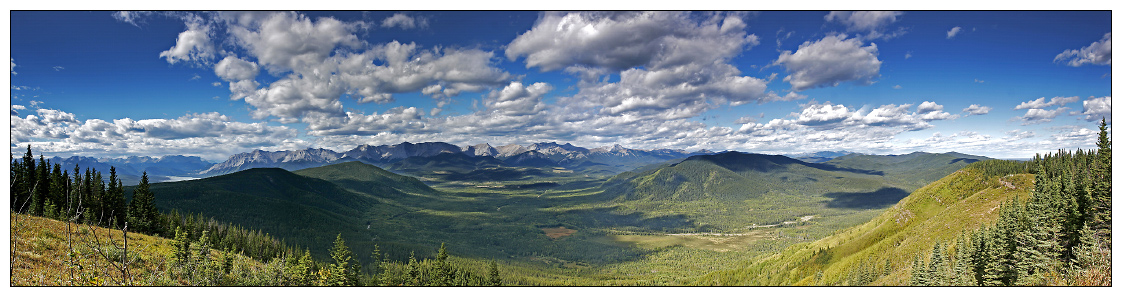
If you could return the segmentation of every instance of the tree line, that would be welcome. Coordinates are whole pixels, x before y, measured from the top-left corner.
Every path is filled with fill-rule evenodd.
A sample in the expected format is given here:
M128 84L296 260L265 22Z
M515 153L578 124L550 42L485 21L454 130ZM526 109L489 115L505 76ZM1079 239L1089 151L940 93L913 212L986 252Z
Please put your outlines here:
M72 171L62 169L60 164L52 164L41 155L36 163L29 145L26 154L19 160L13 158L10 162L11 182L11 202L10 207L13 212L47 217L62 220L72 220L76 222L105 227L123 228L128 223L130 231L151 234L158 230L159 213L152 203L155 196L148 189L146 172L131 201L126 204L122 182L116 174L115 168L111 166L107 185L101 172L88 168L83 172L77 163Z
M23 158L11 160L11 211L26 214L116 229L126 229L130 232L173 238L176 230L182 229L189 238L196 240L205 232L209 232L208 244L219 249L230 249L262 261L285 255L293 250L282 241L256 230L251 230L205 218L200 215L181 214L175 210L164 214L154 206L155 196L150 189L146 171L129 199L125 199L123 182L117 176L115 167L110 167L108 183L103 179L103 174L95 169L88 168L83 171L77 164L73 170L62 170L60 164L53 164L41 155L36 163L29 145Z

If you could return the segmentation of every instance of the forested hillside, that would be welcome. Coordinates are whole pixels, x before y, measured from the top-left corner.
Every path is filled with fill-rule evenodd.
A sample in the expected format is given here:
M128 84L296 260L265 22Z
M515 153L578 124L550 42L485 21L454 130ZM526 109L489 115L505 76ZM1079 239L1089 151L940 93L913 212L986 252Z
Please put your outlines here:
M794 245L778 254L755 261L745 261L739 269L712 273L697 281L703 285L987 285L1110 285L1110 225L1111 219L1110 160L1111 150L1104 120L1101 124L1097 151L1063 151L1038 157L1029 162L991 160L975 163L913 193L868 223L841 231L834 235L814 242Z
M313 250L317 256L324 258L334 234L341 233L353 242L365 237L356 232L363 224L362 217L379 202L354 194L330 182L298 175L279 168L256 168L225 175L190 181L151 184L151 190L157 198L154 206L165 211L176 210L182 213L201 213L221 221L253 228L285 239L289 243ZM133 188L127 188L125 193L131 193ZM362 252L369 253L370 248L364 248Z
M665 215L682 215L695 222L699 227L693 231L727 231L741 229L746 226L779 224L808 216L853 218L854 214L891 206L917 188L938 178L929 177L948 170L952 172L967 165L968 161L949 161L959 157L945 154L925 154L928 158L910 158L894 162L882 162L861 166L849 166L847 162L832 164L809 163L783 156L727 152L722 154L694 156L679 162L647 167L621 174L605 182L603 195L624 209L647 212L648 216ZM866 157L873 160L884 160L884 156ZM863 221L873 216L864 216L856 220ZM901 172L918 174L897 176Z

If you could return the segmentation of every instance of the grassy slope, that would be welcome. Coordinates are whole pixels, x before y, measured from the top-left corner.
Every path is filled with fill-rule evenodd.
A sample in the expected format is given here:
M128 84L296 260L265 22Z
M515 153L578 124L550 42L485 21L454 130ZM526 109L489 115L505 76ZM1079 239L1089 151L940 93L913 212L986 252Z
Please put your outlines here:
M180 285L179 280L169 278L167 273L172 253L172 240L130 232L128 246L131 280L121 284L125 279L120 271L113 268L105 257L98 257L94 247L100 246L105 250L115 250L112 245L122 246L123 242L122 231L79 224L71 224L71 236L68 241L67 223L51 219L18 214L10 214L11 226L10 242L11 246L11 286L104 286L127 285L139 286L154 285L159 286ZM234 273L242 276L263 274L264 265L257 261L240 255L235 255ZM68 264L69 245L67 241L72 242L74 253L74 266ZM111 259L119 261L122 253L111 253ZM212 259L217 258L219 252L211 249Z
M780 253L766 258L742 263L742 267L734 270L715 272L699 279L695 284L704 285L803 285L842 284L849 271L860 264L891 262L893 268L892 273L875 281L871 285L903 285L907 283L910 272L909 264L918 253L928 253L936 242L951 242L963 230L975 229L996 219L998 206L1002 201L1028 198L1032 187L1032 175L1024 174L1008 176L985 176L978 170L967 167L916 191L866 224L839 231L835 235L813 242L794 245ZM823 271L822 280L816 281L815 276L818 271Z
M110 245L122 246L122 231L79 224L70 225L76 265L72 267L67 261L69 252L66 222L51 219L19 214L10 214L11 274L10 286L116 286L120 285L143 286L167 286L188 285L185 281L170 276L168 270L171 266L173 239L130 233L128 251L133 264L129 266L132 278L126 281L118 270L114 269L106 258L97 256L92 247L97 244L111 250ZM561 275L538 267L517 263L499 262L499 269L505 285L562 285L580 283L575 277ZM234 255L234 264L230 277L238 279L238 285L257 286L272 286L275 280L266 270L266 264L240 255ZM490 260L453 257L449 260L460 266L481 274L486 274ZM211 249L211 260L218 258L220 251ZM119 253L110 257L116 261L120 260ZM95 233L101 244L93 242Z

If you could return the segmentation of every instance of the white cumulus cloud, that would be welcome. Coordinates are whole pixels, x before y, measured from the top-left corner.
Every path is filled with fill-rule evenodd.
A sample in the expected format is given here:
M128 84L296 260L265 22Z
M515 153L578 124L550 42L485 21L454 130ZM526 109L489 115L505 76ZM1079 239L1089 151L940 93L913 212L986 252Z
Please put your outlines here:
M1043 97L1031 101L1019 103L1014 109L1042 109L1047 107L1058 106L1062 106L1071 103L1079 101L1079 96L1063 97L1058 96L1051 99L1052 100L1047 100Z
M187 17L187 30L179 34L173 47L160 53L159 57L166 59L168 63L189 62L203 64L211 60L216 53L216 49L211 40L211 26L204 23L200 17L196 16L192 17Z
M1092 43L1092 44L1077 50L1073 49L1066 50L1055 57L1054 62L1060 63L1062 62L1069 66L1078 67L1085 64L1104 65L1111 65L1111 33L1107 32L1101 40Z
M304 141L296 139L297 130L281 126L271 126L266 123L249 123L232 121L229 117L214 112L210 113L188 114L175 119L148 119L136 120L125 118L108 121L100 119L77 120L74 114L59 110L41 108L25 117L11 116L10 121L12 125L10 142L16 147L30 145L37 151L46 155L65 156L73 155L104 156L108 153L115 156L134 155L158 156L172 154L194 155L212 159L224 159L231 154L260 148L290 149L308 145Z
M971 115L981 115L988 114L992 109L992 107L977 105L979 104L972 104L966 108L963 109L963 112L965 112Z
M1095 122L1105 119L1107 123L1111 123L1111 97L1109 96L1096 98L1092 96L1083 102L1083 111L1079 113L1072 113L1076 115L1085 115L1084 120Z
M1050 122L1056 117L1070 109L1066 107L1062 107L1054 110L1048 110L1036 108L1031 108L1027 110L1024 116L1013 118L1016 120L1021 120L1023 125L1029 125Z
M380 26L389 28L392 27L399 27L403 29L411 29L419 27L427 27L427 20L423 18L415 18L410 16L403 13L396 13L390 17L384 18Z
M793 53L785 50L772 65L783 65L789 74L783 80L790 83L794 91L800 91L813 88L836 86L843 82L852 81L861 85L869 85L875 82L874 79L878 78L881 62L877 57L878 53L876 43L864 47L862 42L855 38L846 39L846 34L828 36L813 42L808 41L799 46L798 50Z
M497 111L506 115L515 116L535 114L542 111L546 106L540 101L544 95L554 88L547 83L540 82L525 86L520 82L512 82L501 90L492 91L489 95L488 98L484 100L484 104L488 109Z
M886 39L892 38L904 34L902 29L887 35L884 32L887 26L897 21L897 18L903 15L903 12L895 11L832 11L823 18L829 22L837 22L845 25L848 32L864 32L865 34L857 38L869 40L883 37Z
M544 71L583 66L621 70L642 66L654 69L674 67L690 63L707 63L715 59L723 60L728 59L759 43L758 36L745 33L746 25L741 16L735 14L715 17L697 21L687 12L573 12L569 13L547 13L540 18L532 29L520 35L507 46L506 53L507 58L513 60L524 56L527 67L538 67Z

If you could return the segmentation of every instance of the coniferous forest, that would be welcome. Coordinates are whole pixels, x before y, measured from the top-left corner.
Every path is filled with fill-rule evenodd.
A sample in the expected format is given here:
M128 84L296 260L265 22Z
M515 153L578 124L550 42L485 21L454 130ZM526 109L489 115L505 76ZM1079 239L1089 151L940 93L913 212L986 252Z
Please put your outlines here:
M1105 120L1100 123L1096 150L1059 151L1053 154L1039 155L1029 162L1021 164L1008 162L994 164L981 169L1001 175L1024 173L1034 174L1034 188L1029 199L1008 201L1000 205L1000 213L996 222L976 230L965 230L952 242L936 243L928 255L917 255L913 265L909 285L924 286L1012 286L1067 285L1098 286L1111 284L1111 141L1107 136Z

